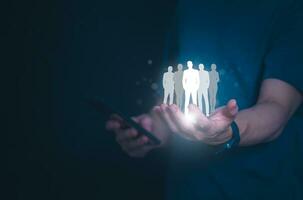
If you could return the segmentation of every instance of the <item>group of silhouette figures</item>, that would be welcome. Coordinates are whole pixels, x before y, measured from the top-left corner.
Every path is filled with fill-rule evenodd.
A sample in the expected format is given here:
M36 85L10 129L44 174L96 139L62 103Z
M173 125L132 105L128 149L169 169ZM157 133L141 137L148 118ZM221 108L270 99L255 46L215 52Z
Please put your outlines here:
M220 81L219 74L216 70L216 64L211 64L211 71L206 71L203 64L199 64L199 70L194 69L192 61L187 61L187 67L189 68L183 71L183 64L178 64L176 72L173 72L173 67L171 66L168 67L168 71L164 73L163 78L164 98L163 103L166 104L169 97L169 104L173 104L174 100L174 94L176 94L176 98L175 98L177 106L182 110L184 107L184 113L188 115L188 106L190 102L190 96L193 104L198 105L200 110L207 116L215 110L216 102L216 96L218 88L218 82ZM204 101L205 112L203 112L203 99ZM183 97L185 92L185 98ZM183 104L184 98L185 100Z

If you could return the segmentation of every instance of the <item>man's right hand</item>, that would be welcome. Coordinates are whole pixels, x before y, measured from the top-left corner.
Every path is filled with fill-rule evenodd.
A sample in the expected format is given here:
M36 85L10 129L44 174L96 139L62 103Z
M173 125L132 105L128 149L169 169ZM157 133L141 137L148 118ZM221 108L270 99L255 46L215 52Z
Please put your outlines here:
M131 127L127 126L123 120L117 115L112 115L110 119L106 124L106 129L115 133L116 139L123 151L125 151L129 156L134 157L144 157L147 153L153 149L158 148L164 146L167 142L171 134L168 128L163 122L160 115L160 107L156 105L150 114L145 114L132 118L139 124L148 131L149 131L162 141L160 145L154 145L150 144L150 139L144 135L140 135L137 130Z

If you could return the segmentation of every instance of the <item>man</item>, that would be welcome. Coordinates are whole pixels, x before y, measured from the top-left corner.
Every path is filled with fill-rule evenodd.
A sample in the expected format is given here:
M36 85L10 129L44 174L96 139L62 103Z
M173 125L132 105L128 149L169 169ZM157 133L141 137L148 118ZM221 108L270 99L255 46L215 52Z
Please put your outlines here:
M205 112L206 116L209 116L209 109L208 90L210 82L209 74L205 69L204 71L204 66L203 64L199 64L199 69L200 85L198 91L198 102L199 108L203 113L203 104L202 97L203 97L205 104Z
M184 90L183 87L182 83L183 73L183 66L182 64L178 64L177 69L177 70L174 74L175 89L176 97L176 105L181 109L182 109L183 101Z
M166 104L167 104L167 100L169 96L169 103L170 105L173 104L174 94L174 73L171 71L173 70L172 66L169 66L168 68L168 72L165 72L163 76L163 82L162 80L164 91L164 98L163 103Z
M216 106L216 102L218 87L218 82L220 81L219 77L219 73L216 70L216 64L212 64L211 66L211 70L209 74L210 78L210 82L209 93L210 101L211 113L214 112Z
M194 69L193 70L193 65L192 61L187 61L187 63L188 69L184 71L182 82L184 90L185 90L185 99L184 112L186 116L188 113L188 108L190 100L190 97L192 97L192 100L193 104L197 105L197 92L199 87L199 83L200 83L198 70Z
M180 60L196 56L207 63L215 62L222 66L220 94L218 98L221 103L226 102L225 106L219 108L207 118L195 105L190 105L189 112L196 116L196 123L184 123L185 117L176 105L168 105L155 106L150 114L144 114L135 118L142 126L159 136L165 136L160 147L165 147L170 140L172 152L172 162L168 171L167 184L167 199L302 199L302 153L302 140L302 119L299 108L302 103L303 82L300 76L303 63L303 16L303 6L302 1L271 0L267 1L184 1L180 0L178 11L179 40ZM107 123L107 128L115 132L119 145L132 157L142 157L152 150L159 147L148 145L148 138L142 136L138 137L138 132L132 128L122 129L123 122L116 117ZM237 132L234 128L234 123L239 129L240 143L229 151L224 151L217 155L210 154L211 152L232 139ZM182 140L174 135L181 136Z

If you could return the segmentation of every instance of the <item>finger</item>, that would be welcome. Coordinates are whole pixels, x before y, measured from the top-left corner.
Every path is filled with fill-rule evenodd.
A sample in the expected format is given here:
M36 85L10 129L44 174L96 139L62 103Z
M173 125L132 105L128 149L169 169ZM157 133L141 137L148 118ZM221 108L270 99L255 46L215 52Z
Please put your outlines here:
M160 115L161 117L169 128L171 132L177 132L178 129L177 128L174 122L173 122L169 113L169 110L174 108L174 106L173 105L169 106L167 106L163 104L159 107L161 108L160 111Z
M124 120L118 115L116 114L111 114L110 117L111 120L115 120L121 122Z
M152 117L157 120L161 120L161 110L160 106L156 106L152 109L151 113Z
M118 131L117 136L116 134L116 139L118 143L121 143L126 140L130 140L136 137L137 137L138 133L136 130L131 128L132 129L122 130Z
M149 131L152 131L152 121L150 116L146 115L142 115L142 117L140 117L139 122L143 128Z
M148 143L149 141L149 140L146 136L142 136L136 139L126 140L125 140L120 143L122 147L125 151L129 152L142 147Z
M121 143L121 146L124 151L129 152L130 152L142 149L144 146L148 146L148 141L149 141L147 137L143 136L137 139L129 140Z
M157 124L157 126L164 126L163 120L161 114L161 110L160 106L156 106L152 109L151 114L152 120L154 124ZM157 127L160 128L162 127Z
M121 126L122 125L118 122L114 120L109 120L108 122L107 120L105 127L106 125L106 130L110 131L114 131L118 130Z
M133 120L138 123L139 123L142 117L142 115L135 117L131 117L132 119Z
M153 149L154 149L154 146L148 145L146 145L142 147L131 151L129 152L128 153L129 156L134 157L140 158L144 157L147 153Z
M155 106L151 111L151 115L153 119L153 120L159 122L157 121L162 120L161 117L160 111L161 112L160 106Z
M126 123L120 116L116 114L113 114L110 116L110 120L115 121L119 123L120 123L120 128L125 128L129 127Z

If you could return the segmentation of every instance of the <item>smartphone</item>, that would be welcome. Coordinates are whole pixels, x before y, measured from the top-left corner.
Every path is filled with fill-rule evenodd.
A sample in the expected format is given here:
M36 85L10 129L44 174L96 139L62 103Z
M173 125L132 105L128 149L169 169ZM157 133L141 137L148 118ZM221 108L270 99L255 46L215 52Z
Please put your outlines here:
M121 112L117 109L110 105L110 104L99 98L95 98L88 101L89 105L93 107L96 111L103 114L108 115L108 117L112 114L116 114L122 118L125 121L127 125L135 129L140 133L138 134L142 134L148 137L153 145L159 145L161 142L154 134L149 131L148 131L130 117Z

